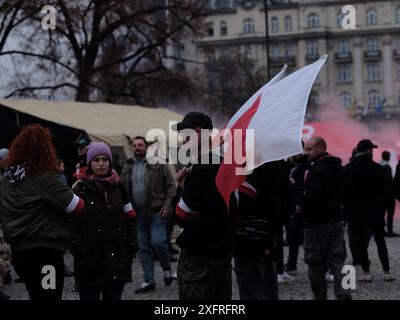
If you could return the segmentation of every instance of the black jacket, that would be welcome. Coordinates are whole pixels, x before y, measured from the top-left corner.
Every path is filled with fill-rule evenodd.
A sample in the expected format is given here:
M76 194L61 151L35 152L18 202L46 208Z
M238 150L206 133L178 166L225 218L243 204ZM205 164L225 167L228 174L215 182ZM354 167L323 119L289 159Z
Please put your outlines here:
M305 179L305 173L308 168L307 163L306 161L302 160L301 161L295 162L291 168L290 171L289 175L294 195L294 197L296 205L301 205L303 202L304 197Z
M286 223L290 215L294 210L295 206L293 193L290 185L288 167L284 161L276 161L259 166L251 175L247 177L247 181L256 191L255 197L252 197L243 192L239 192L239 202L235 228L236 233L235 240L235 256L258 256L273 255L277 238L282 230L282 226Z
M394 199L393 190L393 178L392 169L390 165L388 164L381 164L382 167L384 172L387 189L386 187L386 199L389 200Z
M125 189L121 183L113 185L106 191L99 187L94 180L83 180L74 188L74 192L80 197L84 199L86 204L84 209L81 215L71 220L71 229L72 243L71 252L74 256L75 270L75 279L79 287L105 283L114 280L118 280L127 282L131 281L131 268L132 260L138 249L136 225L136 217L127 217L124 211L124 204L129 203L129 198Z
M213 259L219 259L233 254L234 226L234 219L236 203L233 195L231 198L231 212L228 213L227 207L215 184L215 180L219 168L219 164L195 164L185 178L182 199L189 208L198 213L195 217L185 219L177 214L175 217L177 222L183 229L176 242L181 248L185 248L191 255Z
M342 220L341 208L342 202L342 195L344 183L344 172L341 163L341 159L332 156L327 153L324 153L312 163L310 169L307 174L305 182L305 191L302 208L305 225L309 227L317 226L332 223L338 222Z
M381 165L373 161L372 156L366 154L355 156L355 160L345 167L346 177L346 183L344 195L344 201L349 217L350 222L360 223L364 225L375 227L384 226L385 201L387 193L387 182L384 171Z
M393 195L399 202L400 200L400 160L396 166L396 169L392 184L392 189Z

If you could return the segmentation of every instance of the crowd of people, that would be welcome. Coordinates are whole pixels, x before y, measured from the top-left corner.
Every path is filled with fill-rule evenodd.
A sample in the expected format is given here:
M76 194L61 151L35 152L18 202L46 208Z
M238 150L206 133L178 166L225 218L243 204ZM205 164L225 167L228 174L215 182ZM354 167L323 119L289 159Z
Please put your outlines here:
M132 280L132 263L136 254L141 262L143 282L134 292L140 294L156 290L155 261L160 263L165 287L178 282L179 300L230 300L232 296L232 269L236 275L240 300L279 300L279 283L295 281L300 246L304 246L304 260L307 265L309 282L314 299L327 300L328 282L332 282L336 299L352 300L351 292L342 286L343 269L347 255L344 235L347 230L352 261L360 281L372 281L368 251L370 240L374 237L382 267L382 277L386 282L395 280L390 271L390 261L385 237L396 237L393 226L396 198L400 200L400 160L393 177L388 150L383 152L380 165L373 160L373 150L378 147L366 138L357 144L347 165L343 167L341 159L329 154L326 141L321 137L314 137L303 143L304 153L283 160L267 163L254 170L231 196L227 206L215 183L222 157L220 150L210 148L207 155L202 154L203 146L211 146L211 138L201 134L201 130L213 130L212 118L200 112L191 112L176 126L176 130L194 129L197 135L188 138L185 143L197 140L199 158L209 157L208 165L196 160L178 170L173 165L149 162L146 157L149 143L143 136L132 139L132 155L123 166L105 142L90 142L82 137L77 143L78 162L72 177L64 175L64 162L58 157L49 129L36 124L25 126L7 149L0 149L0 300L10 299L1 289L4 283L9 283L11 265L24 283L31 300L62 300L65 274L64 253L69 251L74 259L75 286L81 300L121 300L126 283ZM54 287L43 286L43 269L51 265L54 272ZM176 240L179 250L171 244L171 233L175 223L182 230ZM179 251L179 259L176 272L171 267ZM284 262L284 244L288 246L288 262Z

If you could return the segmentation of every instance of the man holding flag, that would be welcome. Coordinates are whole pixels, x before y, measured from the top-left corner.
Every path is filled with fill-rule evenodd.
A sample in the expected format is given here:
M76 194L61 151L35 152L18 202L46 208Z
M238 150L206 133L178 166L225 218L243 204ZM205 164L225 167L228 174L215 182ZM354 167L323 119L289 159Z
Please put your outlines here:
M184 230L177 242L183 248L178 267L178 281L180 285L180 299L198 299L229 298L228 289L217 288L213 286L212 292L208 293L200 288L203 281L213 282L218 280L227 287L229 282L225 280L230 266L231 252L231 238L227 235L231 234L233 220L231 211L235 211L233 196L245 184L246 176L254 169L268 162L284 159L290 156L303 152L301 142L302 130L308 98L313 84L327 57L326 54L316 62L301 69L284 78L286 67L268 83L261 88L238 110L218 137L217 145L222 135L224 155L221 165L194 165L192 171L186 176L183 196L176 209L178 215L183 221ZM216 258L219 262L208 265L209 257L198 258L204 248L215 250L221 243L215 242L214 239L221 239L222 235L226 235L224 248L225 253L221 250ZM189 113L178 126L178 130L191 128L197 131L203 127L188 119ZM220 274L224 277L210 277L211 274ZM207 240L207 247L199 244ZM225 293L220 295L221 289Z
M208 151L206 156L200 152L211 145L210 135L202 135L200 131L211 131L213 127L210 117L200 112L191 112L185 116L181 122L177 124L177 131L193 130L186 143L197 144L197 151L198 159L193 159L195 164L178 172L176 177L177 181L183 189L183 193L175 211L178 224L184 229L176 241L181 248L177 271L180 300L230 300L232 295L231 284L231 266L234 230L234 212L236 205L234 196L232 196L230 210L226 206L224 200L218 191L214 182L221 162L220 154L214 151ZM208 164L200 162L206 158L208 158Z

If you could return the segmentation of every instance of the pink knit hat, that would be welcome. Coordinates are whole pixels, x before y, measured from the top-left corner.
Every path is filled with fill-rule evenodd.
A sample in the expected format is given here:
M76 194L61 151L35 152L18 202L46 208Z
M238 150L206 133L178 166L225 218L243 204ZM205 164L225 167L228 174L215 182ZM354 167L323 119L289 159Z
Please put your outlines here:
M110 148L106 143L102 142L91 142L87 148L87 166L96 156L100 155L104 155L108 157L111 163L112 161L112 153Z

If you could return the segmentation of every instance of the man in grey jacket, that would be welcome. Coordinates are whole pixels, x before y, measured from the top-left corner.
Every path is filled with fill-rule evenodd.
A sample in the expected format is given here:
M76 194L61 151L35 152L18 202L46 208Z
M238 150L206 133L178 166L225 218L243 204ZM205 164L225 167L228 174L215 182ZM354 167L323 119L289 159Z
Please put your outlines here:
M170 212L171 201L176 192L176 184L167 164L151 164L147 162L146 155L148 144L145 138L137 136L133 139L132 144L134 156L128 160L122 170L122 176L123 182L128 191L137 214L139 253L144 275L144 281L141 287L135 290L136 293L142 293L155 290L154 271L154 264L153 247L157 255L164 273L164 282L166 286L171 285L173 279L171 273L170 258L166 230L166 220Z

